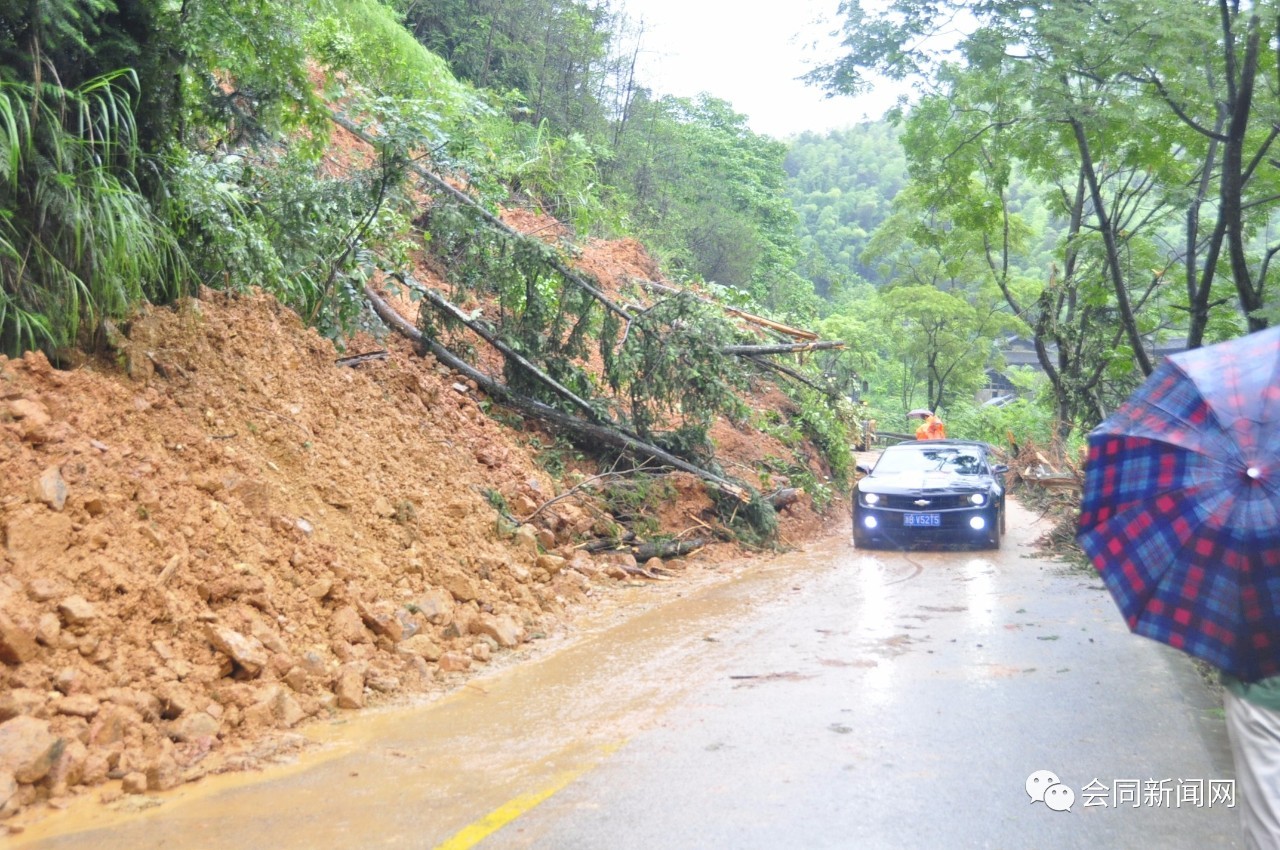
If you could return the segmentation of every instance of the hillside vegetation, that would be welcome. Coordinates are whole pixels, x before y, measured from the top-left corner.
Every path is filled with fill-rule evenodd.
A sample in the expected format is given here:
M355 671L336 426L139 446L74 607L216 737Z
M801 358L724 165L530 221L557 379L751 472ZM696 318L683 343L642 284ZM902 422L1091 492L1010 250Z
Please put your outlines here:
M745 552L801 542L836 516L851 464L848 401L805 351L838 356L839 345L783 323L814 315L814 293L794 272L794 221L782 190L781 144L752 134L724 102L652 100L635 88L622 105L570 75L578 60L514 52L502 59L550 74L517 90L461 79L412 35L447 31L379 2L110 4L92 0L46 4L2 23L0 263L0 707L0 818L93 789L108 803L255 763L301 743L286 731L338 712L454 687L472 671L559 629L576 608L621 582L674 580ZM551 123L594 103L602 132L574 135ZM569 23L583 8L520 9ZM654 258L630 233L656 239Z

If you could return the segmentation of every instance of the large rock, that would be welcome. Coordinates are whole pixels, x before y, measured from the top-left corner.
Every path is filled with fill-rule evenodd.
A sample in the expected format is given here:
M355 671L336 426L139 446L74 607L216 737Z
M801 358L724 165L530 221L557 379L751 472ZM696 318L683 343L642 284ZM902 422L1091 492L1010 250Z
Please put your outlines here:
M455 608L454 596L443 588L433 587L427 589L421 597L414 603L420 613L431 623L437 625L445 625L452 621Z
M472 634L486 635L492 638L501 646L505 648L511 648L520 645L524 633L522 627L509 617L502 615L483 614L471 623L470 630Z
M133 688L108 688L101 692L102 699L118 706L123 706L137 712L142 718L148 721L154 721L160 718L162 709L161 700L155 695L149 692Z
M155 756L145 769L146 783L146 790L155 792L169 790L183 783L182 769L171 753L165 752Z
M56 511L62 511L65 505L68 493L67 487L58 467L53 466L44 470L38 478L32 483L32 495L36 500L45 504Z
M602 570L593 557L584 551L576 551L573 556L568 565L572 569L590 578L593 578L601 574Z
M439 669L445 672L459 672L468 670L471 666L471 658L460 652L451 651L443 654L439 660Z
M56 713L90 719L96 715L101 707L99 701L92 694L75 694L54 701L52 708Z
M348 664L341 668L338 675L334 690L338 708L356 709L364 707L364 670L357 664Z
M529 556L531 560L538 555L538 542L536 529L532 526L526 524L518 527L514 536L514 542L517 548Z
M58 604L58 610L62 623L68 627L87 626L94 622L99 617L95 606L79 595L74 595L66 598Z
M183 715L165 726L165 731L170 739L177 742L192 742L211 739L217 737L221 724L218 719L204 711L193 711Z
M566 559L555 555L548 554L538 555L536 562L536 568L545 570L549 574L554 576L564 569L566 565Z
M387 603L376 603L372 604L357 600L356 607L364 625L370 629L374 634L388 638L393 642L400 642L404 636L404 627L400 620L396 617L394 608Z
M64 748L64 741L51 733L48 721L22 715L0 724L0 773L10 772L19 783L32 784L38 782L47 775Z
M335 611L330 623L330 632L333 638L352 644L370 643L372 639L359 613L354 606L341 606Z
M20 435L26 440L35 443L42 443L48 441L51 418L44 405L37 401L24 398L20 398L8 402L8 411L11 417L17 421Z
M256 639L243 635L228 627L209 623L206 626L206 637L215 648L228 656L250 676L257 676L270 660L268 654L262 643Z
M440 571L438 583L454 597L458 602L466 602L477 600L480 595L479 586L475 578L455 568L447 567Z
M45 780L54 790L55 794L65 794L68 788L78 784L82 781L88 756L88 749L79 740L71 739L66 745L60 755L54 762Z
M34 715L44 706L47 701L46 693L37 690L24 688L16 688L0 692L0 723L21 715Z
M15 623L5 612L0 611L0 662L14 665L24 663L35 658L39 651L34 630Z
M154 691L159 704L159 717L168 720L172 720L200 710L201 705L192 690L185 685L175 681L160 683Z
M95 747L109 747L115 744L124 742L132 731L138 728L143 722L142 714L132 708L121 705L108 704L102 707L90 725L88 733L88 745Z
M244 716L246 720L261 726L290 728L305 719L306 715L287 687L278 683L264 685L255 695L255 702L245 710Z
M443 652L442 648L426 634L419 634L406 639L399 644L397 648L401 653L422 658L428 661L438 661Z

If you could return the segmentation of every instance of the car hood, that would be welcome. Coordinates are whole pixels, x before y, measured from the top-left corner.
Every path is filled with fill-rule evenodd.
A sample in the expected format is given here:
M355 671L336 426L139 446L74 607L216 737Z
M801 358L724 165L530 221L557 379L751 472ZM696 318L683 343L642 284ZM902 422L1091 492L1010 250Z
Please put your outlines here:
M911 471L889 475L874 475L863 478L858 484L858 489L863 492L872 492L880 494L912 494L933 491L946 491L959 492L988 491L996 484L992 476L957 475L944 472L922 471Z

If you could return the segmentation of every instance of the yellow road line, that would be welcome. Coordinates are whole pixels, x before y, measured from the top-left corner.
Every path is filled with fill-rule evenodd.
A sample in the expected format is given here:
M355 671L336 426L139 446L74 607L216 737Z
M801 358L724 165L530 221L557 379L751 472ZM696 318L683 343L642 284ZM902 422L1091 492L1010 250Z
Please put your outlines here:
M516 797L461 830L437 846L433 850L469 850L490 835L540 804L592 769L595 765L590 764L559 773L551 784L536 792ZM604 754L610 754L622 746L621 742L601 748Z

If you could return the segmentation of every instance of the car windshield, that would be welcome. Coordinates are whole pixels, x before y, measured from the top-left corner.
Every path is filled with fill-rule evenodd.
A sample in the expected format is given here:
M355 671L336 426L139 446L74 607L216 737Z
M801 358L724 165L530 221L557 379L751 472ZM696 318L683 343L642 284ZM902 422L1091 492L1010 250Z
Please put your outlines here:
M891 449L884 452L874 470L875 475L889 474L891 475L909 472L944 472L962 475L980 475L986 470L981 454L971 449L951 447L926 448L922 447L913 447L909 449Z

